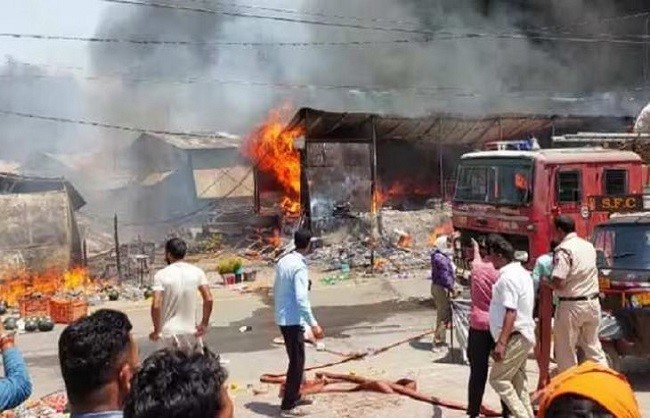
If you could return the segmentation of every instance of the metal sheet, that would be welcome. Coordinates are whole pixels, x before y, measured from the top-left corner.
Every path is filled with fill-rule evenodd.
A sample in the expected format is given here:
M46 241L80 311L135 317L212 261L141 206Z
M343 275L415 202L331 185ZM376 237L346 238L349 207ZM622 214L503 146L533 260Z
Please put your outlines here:
M307 151L306 171L310 195L310 211L313 219L331 218L337 204L349 204L351 212L367 212L370 208L370 149L368 144L308 144Z
M518 114L509 113L476 117L454 114L439 113L424 117L412 118L397 116L374 115L369 113L330 112L308 108L302 108L287 127L306 126L306 138L309 143L314 139L321 141L325 140L333 142L365 142L371 137L371 117L374 117L378 141L401 139L429 141L452 145L471 145L500 140L514 139L528 135L539 135L552 129L573 131L582 130L587 126L594 128L608 126L610 131L612 126L618 126L623 130L630 122L632 117L578 116L574 115L560 116L556 115Z

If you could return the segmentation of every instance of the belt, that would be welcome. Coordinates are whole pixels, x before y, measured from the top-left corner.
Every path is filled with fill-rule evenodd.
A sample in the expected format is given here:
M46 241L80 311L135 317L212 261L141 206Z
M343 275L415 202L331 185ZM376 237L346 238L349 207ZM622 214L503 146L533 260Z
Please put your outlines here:
M568 297L559 297L559 301L587 301L595 299L599 297L599 296L598 292L594 294L586 296Z

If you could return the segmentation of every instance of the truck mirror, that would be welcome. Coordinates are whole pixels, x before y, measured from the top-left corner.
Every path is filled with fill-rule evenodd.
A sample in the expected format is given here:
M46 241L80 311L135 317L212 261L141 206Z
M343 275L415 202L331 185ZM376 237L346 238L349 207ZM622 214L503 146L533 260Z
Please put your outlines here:
M522 263L527 263L529 258L529 256L528 252L524 251L515 251L514 257L516 258L514 259Z

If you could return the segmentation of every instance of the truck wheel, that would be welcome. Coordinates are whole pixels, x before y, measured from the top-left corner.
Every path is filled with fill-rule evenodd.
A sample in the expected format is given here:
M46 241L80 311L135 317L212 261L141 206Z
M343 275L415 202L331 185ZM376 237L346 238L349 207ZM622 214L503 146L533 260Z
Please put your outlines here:
M622 359L621 355L617 351L614 345L610 344L604 344L603 349L608 363L610 368L618 372L622 371L621 367Z

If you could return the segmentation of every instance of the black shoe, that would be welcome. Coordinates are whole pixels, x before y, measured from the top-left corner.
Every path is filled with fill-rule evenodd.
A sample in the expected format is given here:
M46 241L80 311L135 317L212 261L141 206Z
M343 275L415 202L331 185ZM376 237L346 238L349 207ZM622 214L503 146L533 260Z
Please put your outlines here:
M313 400L305 398L300 398L290 409L281 409L281 417L298 417L308 415L304 409L304 407L310 406L314 404Z
M298 401L297 401L294 407L310 406L314 404L314 401L311 399L306 398L302 398Z

